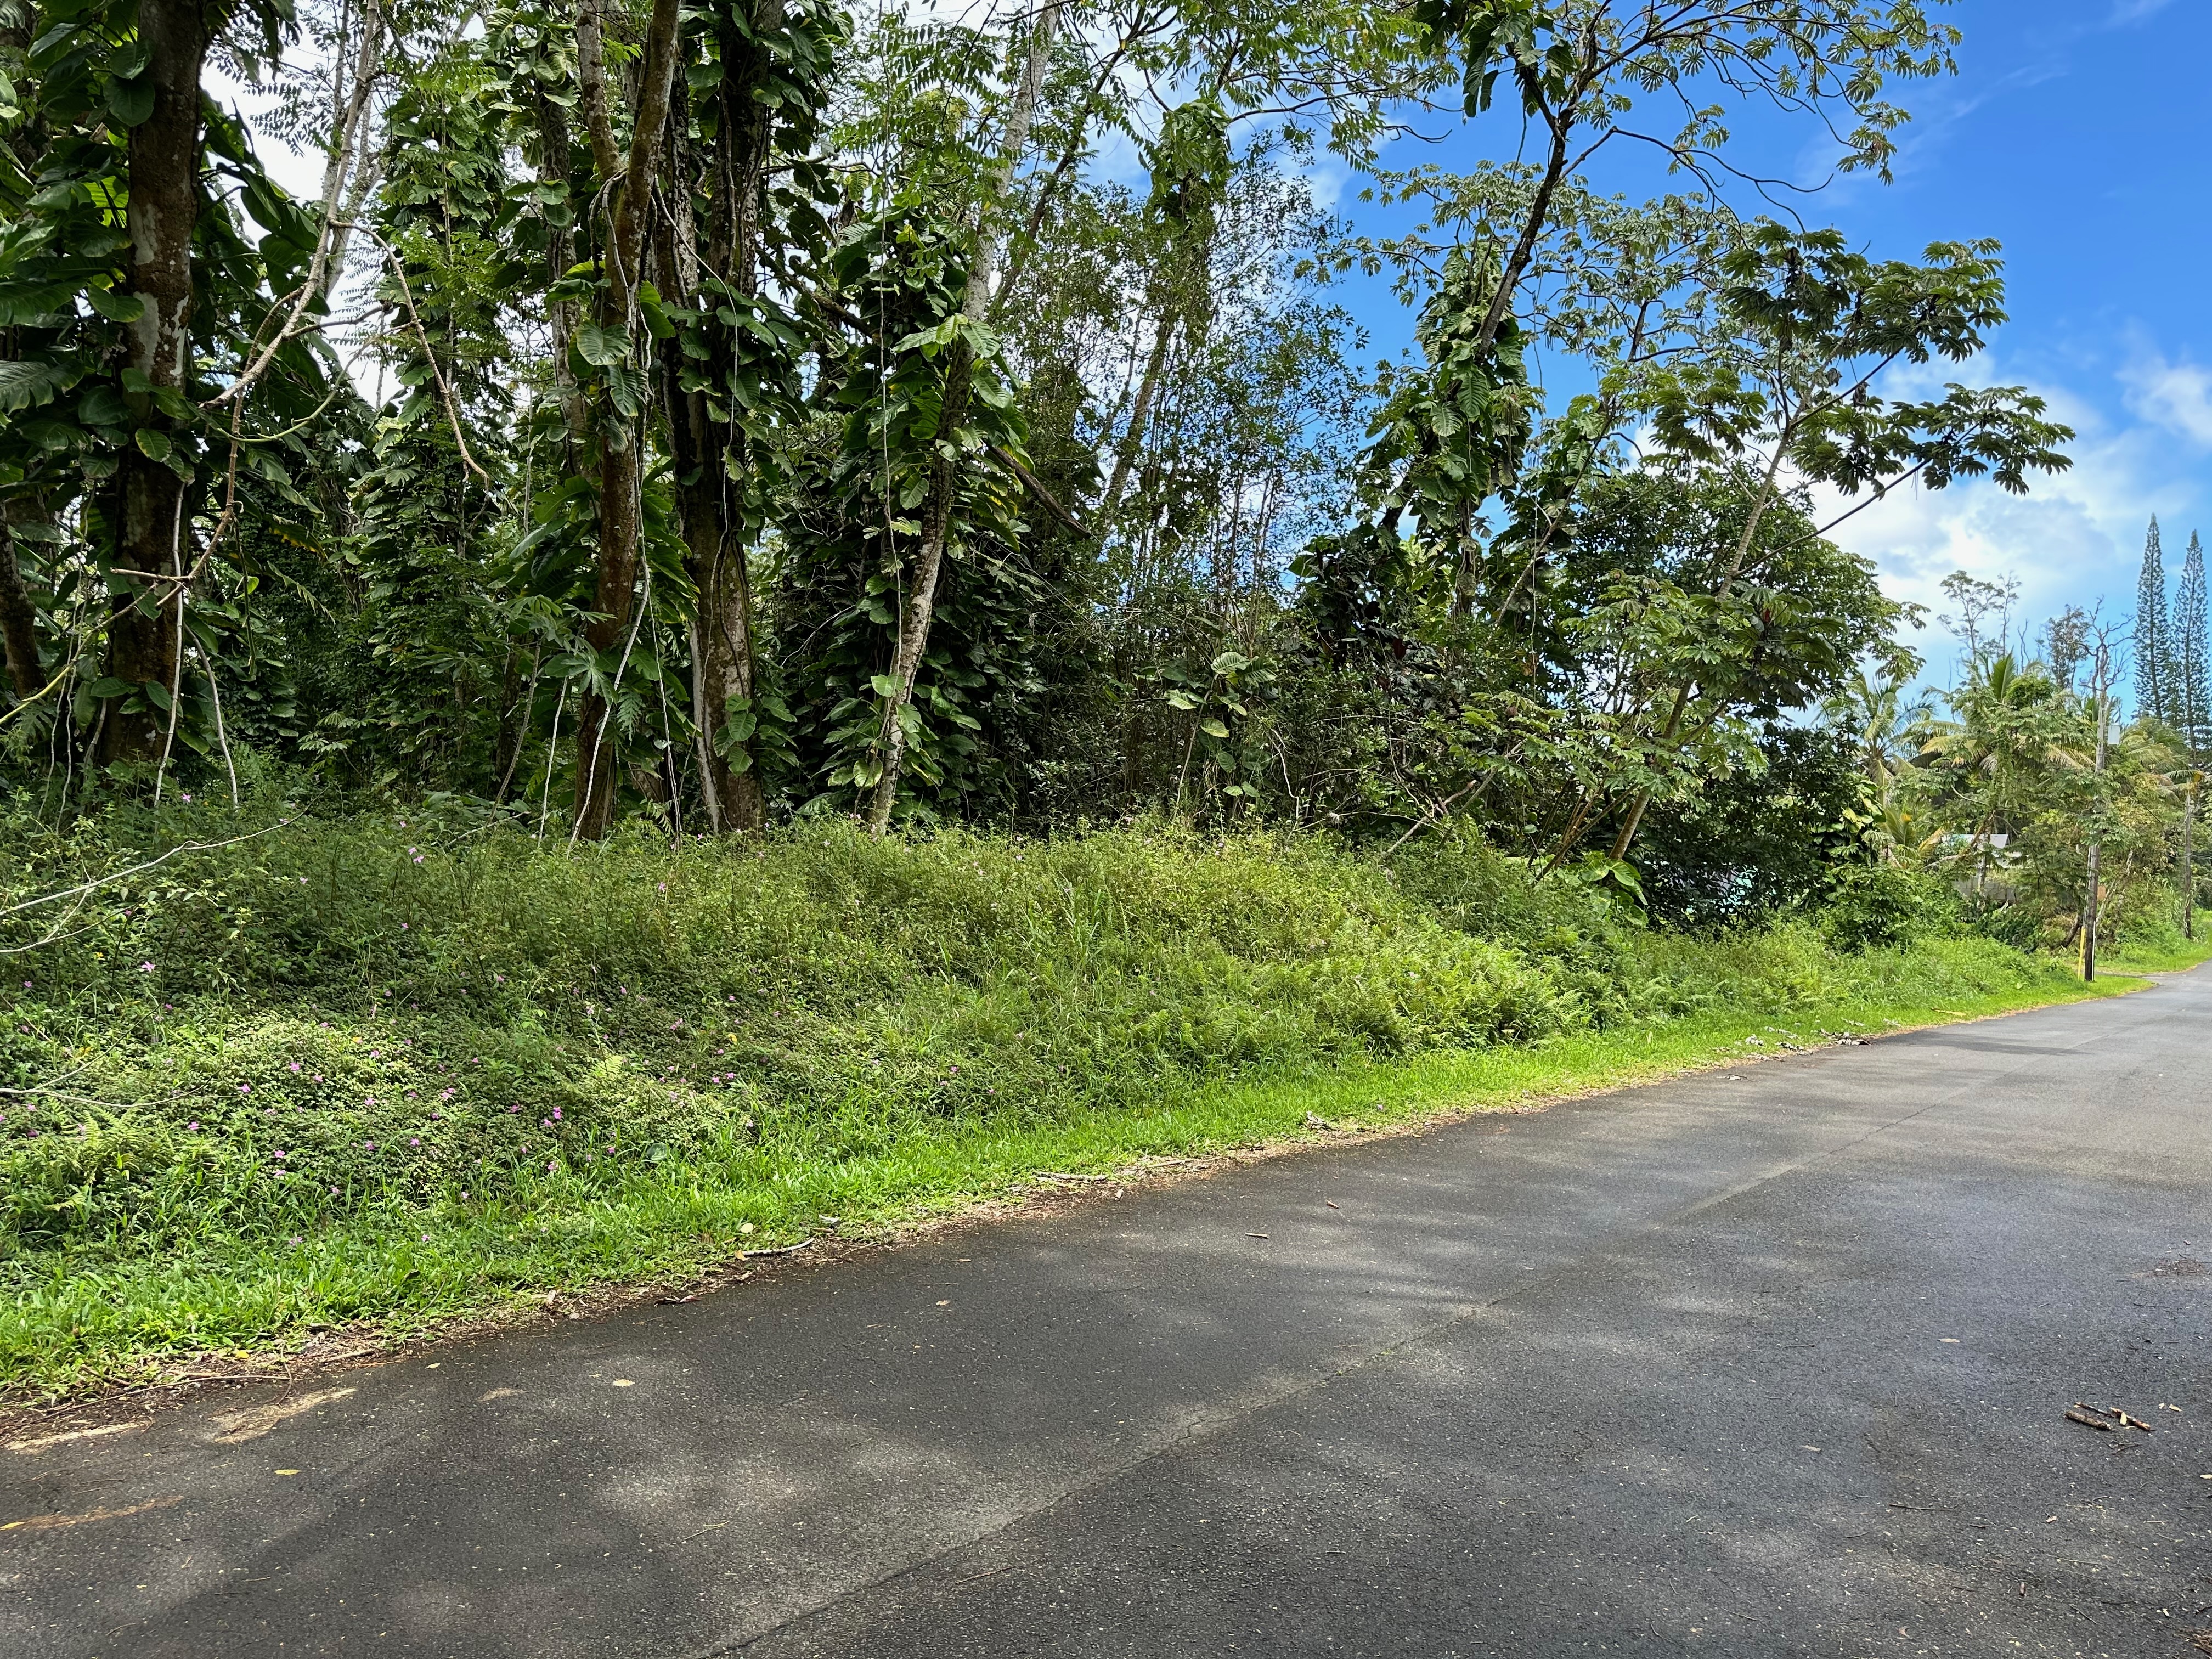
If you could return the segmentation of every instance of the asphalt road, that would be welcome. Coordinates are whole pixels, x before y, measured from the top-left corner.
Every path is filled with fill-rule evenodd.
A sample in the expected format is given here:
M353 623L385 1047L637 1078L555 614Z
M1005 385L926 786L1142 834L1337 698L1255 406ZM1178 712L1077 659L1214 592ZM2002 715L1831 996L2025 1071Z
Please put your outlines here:
M0 1650L11 1657L258 1655L927 1656L1045 1655L2177 1655L2212 1623L2212 973L2127 999L1906 1036L1389 1141L1354 1142L735 1288L699 1301L477 1341L300 1387L352 1389L267 1428L227 1415L295 1390L198 1399L137 1431L0 1460ZM2097 1431L2063 1417L2075 1401L2125 1407L2154 1429Z

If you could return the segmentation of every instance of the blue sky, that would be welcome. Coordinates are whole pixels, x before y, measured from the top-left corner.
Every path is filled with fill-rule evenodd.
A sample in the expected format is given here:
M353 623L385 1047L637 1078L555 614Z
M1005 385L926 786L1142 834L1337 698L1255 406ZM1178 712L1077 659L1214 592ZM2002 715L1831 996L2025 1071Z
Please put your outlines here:
M2193 527L2212 533L2212 319L2205 298L2212 248L2212 111L2203 82L2212 52L2212 8L2197 0L1965 0L1944 10L1966 33L1957 79L1902 87L1899 99L1914 111L1891 184L1849 178L1805 200L1805 217L1833 224L1877 256L1912 256L1930 240L1994 236L2005 245L2012 321L1992 338L1985 358L1950 375L2034 388L2077 433L2074 470L2019 500L1986 485L1901 494L1851 520L1836 538L1876 561L1891 593L1942 610L1936 585L1953 570L2021 580L2021 617L2031 626L2069 602L2130 617L2146 522L2156 512L2174 567ZM1762 169L1809 182L1825 173L1825 156L1802 125L1753 118L1740 125L1741 154ZM1444 166L1462 166L1512 140L1496 117L1425 153ZM1602 180L1607 186L1651 194L1668 184L1656 167ZM1952 643L1933 625L1916 640L1942 680ZM1378 345L1402 337L1389 318L1372 313ZM1380 294L1359 296L1363 313L1383 302Z

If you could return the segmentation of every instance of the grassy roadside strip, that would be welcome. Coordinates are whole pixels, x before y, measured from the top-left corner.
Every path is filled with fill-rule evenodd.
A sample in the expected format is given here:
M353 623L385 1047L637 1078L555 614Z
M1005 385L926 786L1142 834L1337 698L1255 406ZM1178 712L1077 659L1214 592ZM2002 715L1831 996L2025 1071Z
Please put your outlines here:
M541 1317L546 1293L669 1283L726 1267L738 1252L817 1236L830 1216L841 1237L878 1237L994 1201L1020 1203L1043 1170L1092 1173L1315 1138L1309 1115L1341 1128L1379 1130L1629 1086L1850 1034L1869 1035L2124 993L2142 982L2118 975L2087 988L2051 973L1983 994L1808 1000L1788 1012L1716 1014L1474 1050L1448 1050L1164 1087L1144 1106L1006 1122L988 1118L921 1124L861 1156L770 1139L714 1169L641 1170L619 1184L566 1184L559 1175L492 1206L428 1206L404 1223L362 1221L294 1243L231 1237L205 1255L55 1262L52 1273L21 1279L0 1315L0 1405L173 1379L213 1354L234 1361L270 1360L415 1339L459 1322Z
M2099 973L2127 976L2185 971L2212 959L2212 929L2208 929L2208 937L2189 941L2176 935L2154 940L2130 939L2123 940L2118 949L2099 961ZM2070 961L2065 965L2073 969L2079 964Z

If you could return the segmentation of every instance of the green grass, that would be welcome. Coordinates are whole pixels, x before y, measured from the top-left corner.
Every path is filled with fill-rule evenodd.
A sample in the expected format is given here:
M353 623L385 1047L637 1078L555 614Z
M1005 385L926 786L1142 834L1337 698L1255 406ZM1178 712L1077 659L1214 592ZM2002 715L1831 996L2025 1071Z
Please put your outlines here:
M1300 1135L1306 1114L1374 1125L1618 1085L1820 1035L1981 1014L2090 994L2061 969L1978 938L1841 954L1805 921L1716 940L1641 933L1570 888L1536 890L1474 843L1440 839L1391 871L1313 838L1113 831L1040 844L959 834L878 845L841 829L806 828L751 846L668 848L635 840L565 857L510 833L416 823L313 824L161 867L46 947L0 1041L0 1075L14 1091L0 1123L0 1387L47 1395L155 1375L198 1352L296 1348L317 1325L406 1334L570 1289L663 1279L814 1233L830 1214L852 1236L1019 1194L1040 1170L1092 1170ZM24 891L137 861L179 824L107 822L61 841L16 830Z
M2118 946L2099 959L2099 973L2124 975L2185 971L2212 959L2212 915L2207 915L2197 925L2197 939L2184 939L2176 927L2153 933L2123 937Z

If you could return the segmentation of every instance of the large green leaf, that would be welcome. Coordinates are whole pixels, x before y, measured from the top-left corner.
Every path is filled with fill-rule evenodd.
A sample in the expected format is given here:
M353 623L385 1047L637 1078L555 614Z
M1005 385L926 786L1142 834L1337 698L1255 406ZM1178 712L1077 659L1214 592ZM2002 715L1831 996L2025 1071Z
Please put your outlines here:
M72 377L67 370L53 365L18 361L0 361L0 413L12 414L46 404L69 384Z
M109 108L120 124L126 127L134 127L145 122L152 112L155 88L150 79L111 79L106 88L106 101Z
M116 293L105 288L93 288L86 290L84 297L93 310L107 319L125 324L137 321L143 314L144 301L138 295Z
M588 322L579 325L574 337L575 349L586 362L595 368L606 368L625 362L629 356L629 343L624 336L605 329L596 324Z

